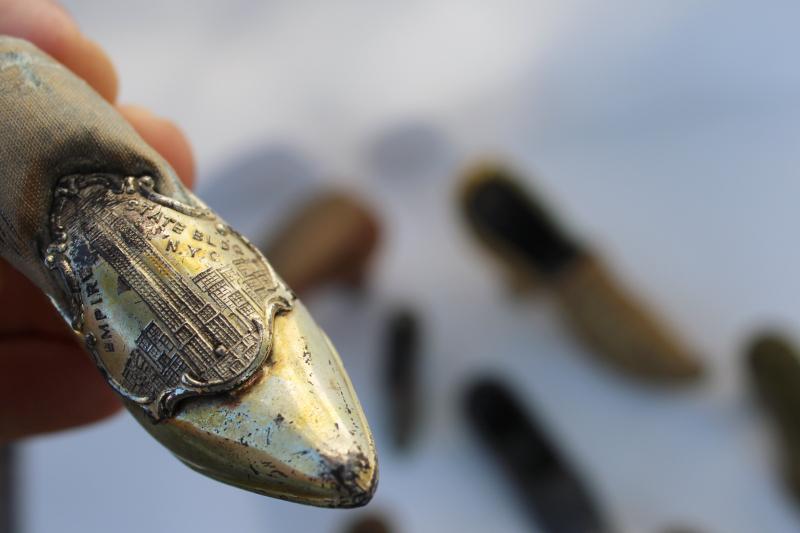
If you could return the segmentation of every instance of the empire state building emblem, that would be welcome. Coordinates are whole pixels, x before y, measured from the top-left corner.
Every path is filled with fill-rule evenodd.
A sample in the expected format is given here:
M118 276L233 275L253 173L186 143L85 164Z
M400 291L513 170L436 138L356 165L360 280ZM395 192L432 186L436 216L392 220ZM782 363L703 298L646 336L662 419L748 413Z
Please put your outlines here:
M97 363L115 389L126 398L139 404L156 420L173 415L181 398L231 390L245 382L259 370L272 348L272 324L276 314L290 310L294 296L256 249L192 197L183 203L156 193L152 177L125 178L109 175L82 175L63 178L56 192L52 214L53 238L45 259L50 267L60 272L72 291L73 327L82 334Z

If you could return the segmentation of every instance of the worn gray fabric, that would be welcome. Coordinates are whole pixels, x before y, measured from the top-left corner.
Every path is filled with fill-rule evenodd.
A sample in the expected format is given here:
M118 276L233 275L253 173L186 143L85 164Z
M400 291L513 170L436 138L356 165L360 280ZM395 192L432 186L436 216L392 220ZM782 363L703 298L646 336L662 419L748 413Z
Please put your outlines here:
M43 263L43 252L50 240L48 220L55 185L60 177L72 174L109 173L121 175L149 175L154 178L158 192L189 203L199 203L181 185L175 173L159 154L143 141L117 111L82 80L30 43L16 38L0 36L0 176L2 180L2 193L0 197L0 254L56 300L58 307L65 308L63 291Z

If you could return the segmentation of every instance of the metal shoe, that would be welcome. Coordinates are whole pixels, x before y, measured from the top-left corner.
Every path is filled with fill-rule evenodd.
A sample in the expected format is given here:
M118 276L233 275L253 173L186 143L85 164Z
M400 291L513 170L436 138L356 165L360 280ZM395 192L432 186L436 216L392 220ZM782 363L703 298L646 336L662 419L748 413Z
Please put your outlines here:
M165 161L136 134L114 109L77 77L27 42L0 36L0 172L3 178L0 199L0 254L45 291L85 345L102 373L143 427L189 466L211 477L259 493L313 505L341 507L364 505L371 497L377 484L377 458L369 426L335 349L298 300L256 248L183 187Z
M533 195L522 188L516 176L505 167L487 164L476 167L465 176L460 202L460 208L469 227L482 243L512 271L516 278L526 278L533 284L544 286L555 295L567 321L575 333L599 358L631 376L651 381L687 381L702 375L702 365L664 325L615 279L599 258L568 235Z

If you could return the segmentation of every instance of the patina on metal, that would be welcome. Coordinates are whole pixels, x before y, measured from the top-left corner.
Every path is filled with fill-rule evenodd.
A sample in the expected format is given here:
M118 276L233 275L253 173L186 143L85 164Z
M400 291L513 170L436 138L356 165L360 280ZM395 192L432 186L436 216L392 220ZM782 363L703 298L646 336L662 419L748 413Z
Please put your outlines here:
M141 139L110 105L70 72L27 42L0 36L0 172L3 178L0 200L0 254L48 294L111 385L143 427L190 467L220 481L270 496L318 506L353 507L369 502L377 483L377 457L368 424L336 351L301 303L257 249L181 185L170 166Z

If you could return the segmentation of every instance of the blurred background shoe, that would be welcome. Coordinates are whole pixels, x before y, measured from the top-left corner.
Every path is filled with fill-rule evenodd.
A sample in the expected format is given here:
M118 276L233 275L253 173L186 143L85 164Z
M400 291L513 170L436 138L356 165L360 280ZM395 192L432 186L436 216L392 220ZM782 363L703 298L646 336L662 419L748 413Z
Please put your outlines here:
M476 166L466 174L461 193L460 207L469 227L479 239L518 278L529 276L532 284L543 283L555 295L567 321L576 333L600 359L628 375L654 382L681 382L696 379L703 373L701 363L683 344L675 334L666 330L664 325L617 281L596 255L569 237L533 194L523 189L518 178L506 167L489 163Z

